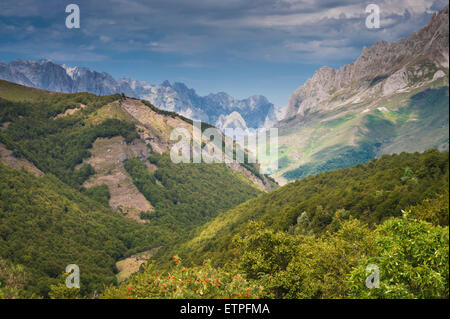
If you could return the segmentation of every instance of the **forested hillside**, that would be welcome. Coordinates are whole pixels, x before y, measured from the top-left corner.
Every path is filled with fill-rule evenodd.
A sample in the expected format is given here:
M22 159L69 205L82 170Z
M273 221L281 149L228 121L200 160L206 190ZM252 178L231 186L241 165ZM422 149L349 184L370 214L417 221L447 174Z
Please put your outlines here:
M172 164L166 151L171 146L168 136L173 127L179 125L191 125L191 121L172 112L161 111L152 105L134 100L123 106L124 95L98 96L86 93L64 94L42 91L0 81L0 254L4 275L0 275L0 289L15 286L6 279L19 268L19 278L26 277L26 283L12 295L48 297L51 285L56 283L67 265L73 263L79 265L82 273L81 296L88 296L103 289L103 285L116 282L116 262L131 255L163 246L167 249L176 243L189 240L193 235L192 230L225 211L261 193L263 189L254 183L245 175L223 164ZM134 202L126 198L142 193L148 202L149 210L143 210L133 222L120 204Z
M158 168L154 173L149 172L146 165L137 159L130 159L125 164L125 168L142 194L155 206L155 212L145 213L143 218L149 218L151 225L160 225L173 231L182 233L215 217L220 212L224 212L229 208L235 206L249 198L255 197L262 191L238 173L230 174L225 164L207 164L203 163L193 164L187 164L183 163L175 164L171 161L168 153L161 154L155 153L150 156L149 161Z
M424 153L384 156L365 165L323 173L285 186L269 194L264 194L220 215L213 221L206 224L195 239L177 248L173 256L162 255L167 259L163 266L150 265L118 287L110 286L101 297L106 298L350 298L449 298L449 242L448 153L431 150ZM367 265L376 265L380 271L380 286L377 290L365 287Z
M78 264L82 272L81 280L82 294L91 293L95 290L102 290L103 284L116 282L114 265L117 260L132 253L150 248L157 244L161 245L171 233L147 225L143 225L124 218L112 210L80 193L49 174L42 178L38 178L25 171L12 170L0 162L0 248L1 258L23 266L28 272L25 297L34 292L38 296L47 296L51 284L55 284L67 265L73 263Z
M187 262L198 264L209 258L217 265L224 265L227 261L240 257L240 251L233 246L232 239L244 230L249 221L264 222L265 226L278 231L315 236L335 232L343 221L354 217L371 228L392 216L401 216L403 210L409 206L418 204L423 200L448 192L448 152L442 153L436 150L431 150L424 153L385 155L364 165L360 164L351 168L331 171L308 177L286 185L272 192L250 200L219 216L201 228L194 239L178 248L175 252Z
M98 125L87 125L86 120L87 116L97 110L104 105L120 98L118 95L114 96L98 97L91 94L79 93L81 94L62 94L50 95L32 102L13 102L0 98L0 123L8 123L7 129L0 132L0 141L17 155L27 158L43 171L50 172L66 183L76 187L80 186L88 177L94 173L92 167L86 165L77 170L74 168L90 155L89 150L96 138L121 135L129 142L138 137L133 124L128 122L116 119L107 119ZM70 116L55 118L58 114L63 113L67 110L77 108L81 104L87 106Z

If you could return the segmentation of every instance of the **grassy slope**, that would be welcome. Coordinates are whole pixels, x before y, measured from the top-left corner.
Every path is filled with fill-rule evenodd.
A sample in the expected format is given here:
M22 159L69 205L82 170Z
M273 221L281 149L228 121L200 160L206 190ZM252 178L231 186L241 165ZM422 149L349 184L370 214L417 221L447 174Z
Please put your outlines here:
M364 113L365 106L352 106L308 119L308 123L287 123L280 133L280 158L281 168L273 177L292 179L301 178L327 170L347 167L366 162L372 158L385 154L420 151L433 147L443 150L448 149L448 81L445 77L428 86L426 90L420 89L386 98L374 105L368 105L369 111ZM379 111L383 106L388 111Z
M433 197L437 193L443 193L448 187L448 152L429 151L423 154L416 153L412 154L386 155L379 159L375 159L364 165L360 165L350 168L331 171L308 177L286 185L270 193L261 195L242 204L219 216L201 228L194 239L180 247L177 253L188 262L200 263L209 257L217 264L224 264L236 257L232 242L232 238L244 229L250 220L264 221L266 225L276 229L291 231L296 227L298 217L306 211L304 218L308 221L302 232L310 234L320 233L329 229L329 225L337 211L342 210L346 211L345 215L355 217L370 224L376 224L390 216L398 216L404 208L418 203L428 197ZM407 166L412 169L413 175L403 180Z
M41 97L46 97L52 94L57 94L50 92L46 91L27 87L0 79L0 97L12 101L30 101L35 100ZM63 94L57 93L59 96Z

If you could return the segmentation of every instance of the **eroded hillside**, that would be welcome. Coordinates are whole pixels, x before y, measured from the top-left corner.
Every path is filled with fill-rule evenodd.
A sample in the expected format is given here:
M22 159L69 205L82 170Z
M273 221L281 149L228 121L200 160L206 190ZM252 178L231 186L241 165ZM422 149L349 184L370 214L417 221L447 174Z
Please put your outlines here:
M35 173L46 172L52 173L73 186L86 188L89 193L98 193L101 187L107 186L109 206L124 215L140 222L145 222L139 216L155 211L153 205L140 191L124 168L124 164L128 159L137 158L145 165L151 175L158 167L146 160L153 153L164 154L176 141L170 141L170 133L176 128L183 128L192 132L195 128L190 120L171 112L161 111L147 102L119 96L98 97L88 94L51 94L2 81L1 96L6 97L1 133L4 140L2 147L2 160L14 168L23 167ZM257 172L257 168L250 165L243 166L235 162L227 163L231 175L237 174L239 181L258 191L269 190L274 186L273 182ZM32 107L26 102L20 102L20 96L28 97L35 103Z
M161 111L149 103L116 95L98 97L89 93L64 94L42 91L0 81L0 153L2 190L0 212L1 226L0 257L16 264L25 264L32 275L32 290L46 297L50 286L63 271L66 264L70 263L64 251L67 247L54 241L64 243L75 232L84 239L69 249L78 259L74 261L86 270L84 294L91 293L105 283L123 279L124 275L137 270L142 260L134 258L160 247L168 247L192 237L192 231L221 213L272 188L275 184L259 173L256 166L235 163L200 164L175 164L170 159L168 151L175 142L170 140L170 133L176 126L192 130L192 121L171 112ZM33 264L28 261L37 246L46 247L45 254ZM98 249L104 245L112 246L100 254ZM18 225L18 220L29 220L29 223ZM119 260L126 260L118 264L120 269L114 267ZM37 283L38 278L43 278L40 287ZM91 255L98 255L97 261L92 259ZM100 232L94 237L90 232ZM46 258L55 262L44 262ZM119 270L122 275L114 276Z

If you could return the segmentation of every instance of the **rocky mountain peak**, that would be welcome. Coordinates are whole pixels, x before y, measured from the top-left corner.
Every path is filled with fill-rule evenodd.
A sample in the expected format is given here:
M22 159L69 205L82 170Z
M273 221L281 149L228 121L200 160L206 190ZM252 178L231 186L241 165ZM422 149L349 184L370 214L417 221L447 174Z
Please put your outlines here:
M123 93L128 96L147 100L159 108L176 112L190 118L214 124L222 114L225 118L235 111L240 113L241 117L248 126L254 128L263 126L267 118L273 119L274 107L264 96L253 96L247 99L239 100L224 92L203 96L199 96L194 89L187 87L184 83L176 82L172 84L167 80L158 85L154 85L129 78L114 79L110 74L103 72L98 72L82 67L73 67L53 63L49 60L29 61L16 60L8 63L0 62L0 78L9 81L28 86L53 91L70 93L79 92L88 92L100 95ZM233 115L227 123L232 123L237 116Z
M227 128L236 129L241 131L242 132L247 132L248 130L246 123L246 121L242 118L241 114L235 111L234 111L227 116L226 116L222 114L219 118L217 122L215 123L218 128L224 130Z
M431 17L427 26L411 34L406 38L394 42L380 41L375 43L369 48L364 47L361 54L357 60L336 70L325 66L316 71L312 78L294 92L290 98L286 114L286 119L297 115L302 117L309 113L328 111L341 105L332 101L333 94L340 90L345 90L349 96L368 89L368 95L381 94L385 95L393 93L410 85L417 84L412 82L431 80L436 72L448 74L449 62L449 23L448 6ZM378 91L373 89L376 84Z
M160 86L165 87L171 87L171 85L169 81L168 80L164 80L160 85Z

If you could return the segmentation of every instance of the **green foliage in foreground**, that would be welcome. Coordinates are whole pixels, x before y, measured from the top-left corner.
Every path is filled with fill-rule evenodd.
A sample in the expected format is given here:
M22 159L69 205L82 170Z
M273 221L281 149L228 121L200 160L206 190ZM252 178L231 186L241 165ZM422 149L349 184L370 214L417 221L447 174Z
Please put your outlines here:
M350 297L367 298L449 298L449 228L437 226L424 221L410 220L406 214L403 218L397 218L387 221L376 230L375 239L377 250L373 255L362 257L359 266L354 269L349 276L349 293ZM376 289L368 289L362 284L367 276L364 268L370 264L376 264L380 269L380 287Z
M124 218L113 211L66 185L53 176L47 175L41 178L37 178L25 171L13 170L0 163L0 257L16 265L23 265L28 274L27 283L23 288L31 297L31 292L39 296L47 296L51 284L55 284L58 277L68 264L77 264L81 270L82 295L90 294L95 290L102 290L103 284L115 282L115 261L135 252L145 250L162 243L168 234Z
M228 269L212 267L208 261L202 266L186 268L180 266L178 256L173 256L175 264L166 271L159 272L151 266L143 267L142 271L117 287L112 285L104 291L103 298L257 298L387 298L449 298L449 226L444 227L413 218L406 213L402 217L390 218L372 230L356 219L351 219L342 223L334 234L312 235L296 235L274 230L261 223L251 222L241 236L235 237L234 244L239 250L240 258L234 261ZM370 289L365 286L367 276L366 267L371 264L378 265L380 272L380 287Z
M250 224L243 237L237 237L237 242L242 251L242 256L239 266L246 275L255 280L266 279L270 276L274 277L267 286L269 292L269 297L282 298L332 298L340 296L345 296L346 290L342 280L349 271L358 264L361 255L370 254L373 249L369 230L356 220L352 220L344 223L339 231L333 236L320 237L299 235L292 235L282 232L275 232L269 228L265 228L261 223Z
M240 275L234 274L219 269L213 268L208 261L202 267L188 268L183 267L177 256L173 256L174 266L167 272L160 273L154 270L151 265L145 267L143 272L133 277L124 284L117 287L111 286L106 289L101 298L151 299L231 299L246 299L244 298L258 299L264 297L264 289L262 283L250 282L245 279Z
M439 194L443 194L449 188L448 152L441 153L436 150L431 150L424 153L385 155L366 164L344 169L326 172L288 184L274 191L250 200L224 213L220 214L212 221L201 227L192 241L185 243L172 252L184 259L186 264L199 264L206 259L211 259L215 265L223 265L230 260L240 258L241 254L232 244L232 240L235 235L243 232L248 221L262 221L273 229L301 235L318 235L326 233L335 233L342 223L353 217L372 227L393 216L401 216L401 211L428 199L432 202ZM429 216L429 221L448 219L444 203L438 216Z

